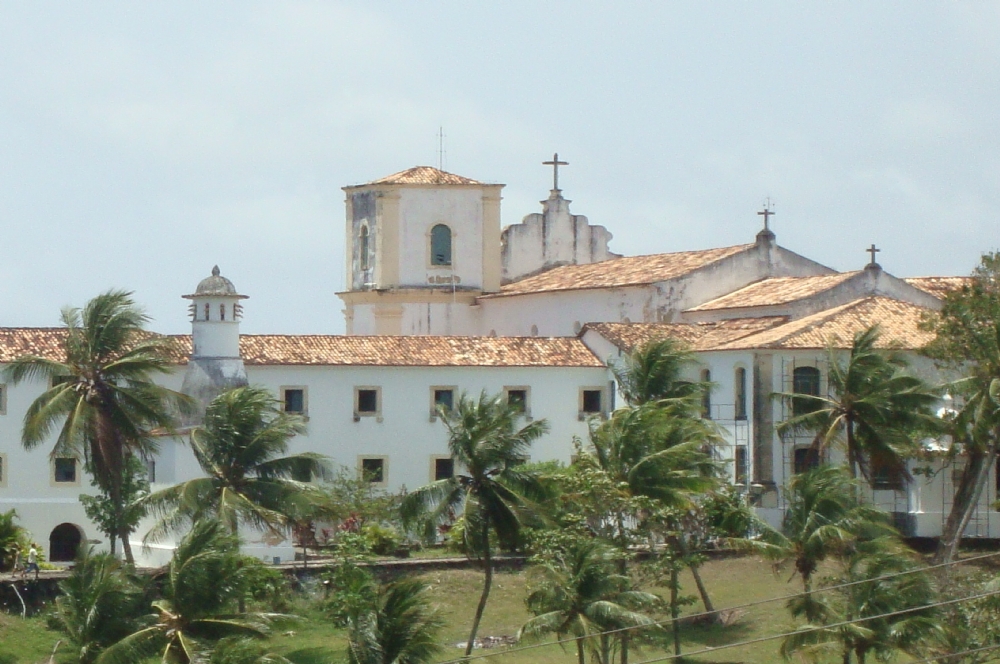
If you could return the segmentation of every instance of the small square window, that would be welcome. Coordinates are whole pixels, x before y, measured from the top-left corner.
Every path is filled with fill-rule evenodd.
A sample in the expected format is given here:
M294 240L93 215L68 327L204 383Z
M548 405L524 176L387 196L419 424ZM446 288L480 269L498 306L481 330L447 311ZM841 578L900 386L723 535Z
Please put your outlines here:
M384 485L386 482L386 457L365 457L360 459L360 470L363 478L372 484Z
M306 392L305 388L299 387L286 387L282 389L282 404L284 412L294 414L305 415L306 411Z
M56 483L71 483L75 484L77 481L77 459L70 457L58 457L54 459L53 472L53 478Z
M449 479L454 477L454 461L451 457L443 458L434 458L434 480L436 481L444 479Z
M379 397L379 388L356 388L356 414L360 416L374 416L378 415L380 410Z
M582 391L582 412L589 414L598 414L602 412L603 408L602 390L598 389L586 389Z
M436 408L451 411L454 406L454 389L449 388L434 389L434 403Z
M517 387L505 387L504 390L508 405L520 412L530 419L529 388L519 386Z

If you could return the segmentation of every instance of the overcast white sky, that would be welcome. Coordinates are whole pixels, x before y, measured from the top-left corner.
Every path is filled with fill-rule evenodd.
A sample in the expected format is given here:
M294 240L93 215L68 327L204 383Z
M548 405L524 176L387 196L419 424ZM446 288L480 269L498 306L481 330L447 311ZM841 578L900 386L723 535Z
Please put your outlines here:
M865 246L877 243L883 268L899 276L968 274L982 252L1000 245L1000 3L991 1L819 2L448 2L54 2L0 2L0 326L56 325L62 305L78 305L110 286L134 290L162 332L189 332L183 299L216 263L249 299L242 330L253 333L342 333L343 187L420 164L436 165L438 126L446 131L446 171L506 184L502 223L516 223L547 195L551 174L540 162L556 151L571 163L560 175L573 211L613 231L612 250L631 255L752 242L764 197L775 200L778 243L838 269L856 269L866 262Z

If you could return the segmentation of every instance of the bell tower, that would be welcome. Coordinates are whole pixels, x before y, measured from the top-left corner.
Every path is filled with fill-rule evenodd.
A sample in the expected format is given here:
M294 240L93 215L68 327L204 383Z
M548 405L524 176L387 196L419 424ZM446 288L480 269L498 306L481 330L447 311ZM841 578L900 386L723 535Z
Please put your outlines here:
M348 334L422 335L472 334L477 331L477 312L471 308L479 294L500 290L500 205L502 184L488 184L427 166L419 166L361 185L346 187L346 290L338 295L344 300Z

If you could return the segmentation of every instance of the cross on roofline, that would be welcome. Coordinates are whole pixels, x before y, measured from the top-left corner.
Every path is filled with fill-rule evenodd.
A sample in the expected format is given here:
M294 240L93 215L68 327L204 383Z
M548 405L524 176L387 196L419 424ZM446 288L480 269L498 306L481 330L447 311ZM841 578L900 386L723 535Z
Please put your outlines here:
M558 170L560 165L568 165L568 162L559 160L558 153L555 153L551 161L545 161L541 163L544 165L549 165L553 166L553 190L557 191L559 190L558 181Z
M876 253L881 252L881 249L876 248L876 244L872 243L869 249L864 250L871 255L870 265L877 265L876 260Z
M769 198L765 201L764 210L756 212L758 215L764 217L764 230L769 232L769 217L777 214L771 208L772 203Z

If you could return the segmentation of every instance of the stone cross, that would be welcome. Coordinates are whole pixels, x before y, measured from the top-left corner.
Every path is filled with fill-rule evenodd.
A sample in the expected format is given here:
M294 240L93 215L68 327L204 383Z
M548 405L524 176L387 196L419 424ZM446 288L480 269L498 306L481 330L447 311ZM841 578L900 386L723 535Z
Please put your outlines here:
M558 169L560 165L568 165L568 162L560 161L558 157L558 153L554 153L552 161L544 161L542 165L549 165L553 166L553 190L559 190L558 181Z
M766 204L764 210L757 212L758 215L764 217L764 230L769 232L769 217L777 214L772 210L770 208L770 203L769 198Z
M870 265L876 265L876 258L875 254L881 251L880 249L876 248L876 245L872 244L869 249L865 251L871 254L871 258Z

